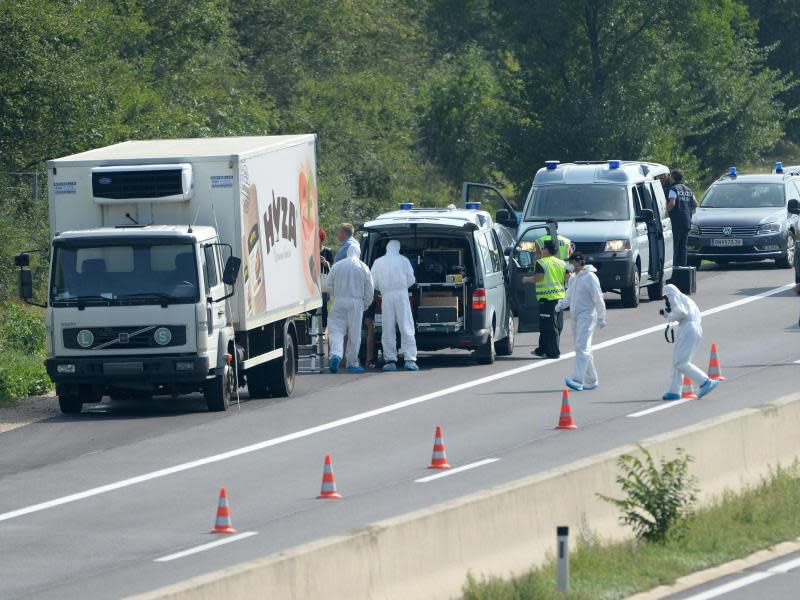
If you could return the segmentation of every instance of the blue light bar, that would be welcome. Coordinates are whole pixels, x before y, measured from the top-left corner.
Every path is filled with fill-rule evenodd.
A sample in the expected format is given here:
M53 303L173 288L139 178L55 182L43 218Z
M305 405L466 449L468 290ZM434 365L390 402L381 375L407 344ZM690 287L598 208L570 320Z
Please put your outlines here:
M775 169L776 174L783 174L783 166L781 161L777 161L779 162L776 162Z
M404 210L409 211L413 209L413 203L408 202L406 203L401 203L400 206L400 210Z
M480 202L471 201L466 203L466 209L471 210L479 210L481 206Z
M729 169L729 176L732 177L736 177L737 175L737 170L735 166L731 166Z
M560 161L554 160L549 160L545 162L546 166L546 170L556 170L558 166L560 163Z
M621 161L619 160L609 160L609 168L613 170L614 169L619 169L621 165Z

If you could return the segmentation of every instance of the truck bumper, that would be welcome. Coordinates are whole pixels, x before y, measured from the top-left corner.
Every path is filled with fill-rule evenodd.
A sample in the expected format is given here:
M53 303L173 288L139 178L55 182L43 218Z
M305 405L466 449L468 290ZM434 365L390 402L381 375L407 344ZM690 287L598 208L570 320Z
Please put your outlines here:
M46 359L45 364L49 377L57 384L88 384L100 387L130 384L143 385L187 385L204 383L209 376L209 365L207 357L166 355L157 356L109 357L57 357Z

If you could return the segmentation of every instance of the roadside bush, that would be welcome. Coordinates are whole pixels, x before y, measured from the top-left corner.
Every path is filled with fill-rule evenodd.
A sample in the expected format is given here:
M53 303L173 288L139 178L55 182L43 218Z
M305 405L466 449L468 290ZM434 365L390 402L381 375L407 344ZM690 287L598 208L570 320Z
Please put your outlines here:
M678 456L672 460L661 459L659 465L645 448L639 446L643 459L636 456L627 454L620 457L617 463L624 473L616 478L626 497L621 499L617 499L602 495L600 497L618 507L622 513L620 520L623 524L632 527L637 538L648 542L663 543L670 537L680 538L685 531L686 520L696 499L695 479L689 476L688 471L692 458L681 448L676 449Z
M18 398L45 394L51 387L51 382L47 374L41 357L34 355L27 355L18 353L0 352L0 405Z
M35 354L43 358L46 353L46 331L43 313L39 310L24 308L17 304L10 302L5 302L0 307L0 350L7 352L17 352L27 354Z
M21 306L11 302L0 303L0 404L18 398L46 393L52 385L44 367L43 360L46 354L45 322L41 311Z

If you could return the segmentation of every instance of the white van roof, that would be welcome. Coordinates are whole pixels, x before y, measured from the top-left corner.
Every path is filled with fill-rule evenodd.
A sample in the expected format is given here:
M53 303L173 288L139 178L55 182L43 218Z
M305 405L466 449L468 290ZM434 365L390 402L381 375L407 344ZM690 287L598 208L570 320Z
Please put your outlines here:
M639 161L599 161L595 162L583 162L556 164L554 168L543 167L539 170L534 179L534 185L569 184L634 184L653 179L659 175L669 173L669 169L664 165Z
M377 228L388 225L399 225L405 223L414 223L427 225L462 228L465 223L473 223L479 229L488 229L492 227L492 219L489 213L485 211L454 208L441 209L437 208L424 209L400 210L382 214L364 225L364 229Z

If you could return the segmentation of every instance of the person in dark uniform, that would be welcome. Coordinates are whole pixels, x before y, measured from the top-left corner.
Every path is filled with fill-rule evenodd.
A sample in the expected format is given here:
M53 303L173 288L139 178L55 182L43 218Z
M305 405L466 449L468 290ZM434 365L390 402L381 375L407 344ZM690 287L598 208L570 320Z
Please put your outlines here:
M683 183L684 173L677 169L671 172L672 185L669 189L667 208L672 225L673 237L673 266L686 266L688 261L687 254L687 248L688 238L691 226L692 217L698 205L692 190Z
M323 228L319 228L320 248L320 265L322 274L328 274L334 261L334 255L332 249L324 245L327 240L327 231ZM323 328L327 327L328 309L328 304L330 296L327 292L323 292L322 297L322 314Z

